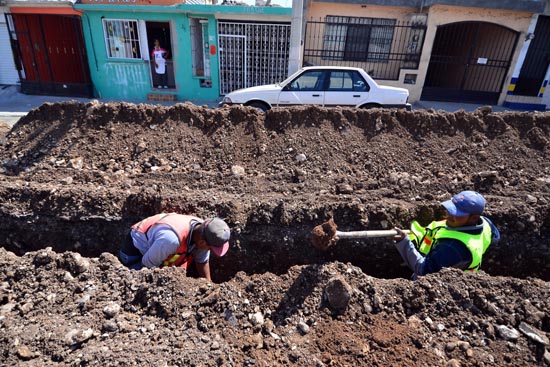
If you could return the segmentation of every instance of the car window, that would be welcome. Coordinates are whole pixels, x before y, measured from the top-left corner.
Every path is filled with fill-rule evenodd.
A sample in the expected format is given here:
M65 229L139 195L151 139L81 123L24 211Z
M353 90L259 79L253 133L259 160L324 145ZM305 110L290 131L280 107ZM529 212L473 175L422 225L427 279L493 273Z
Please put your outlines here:
M355 71L351 71L351 76L353 80L353 91L370 91L370 87L368 83L362 77L359 72Z
M328 89L330 91L367 91L370 89L367 83L363 79L360 74L354 71L332 71L331 74Z
M292 91L321 91L323 88L323 79L324 71L315 70L311 70L305 72L293 81L291 83L288 89Z
M331 91L353 91L353 81L349 72L345 71L332 71L330 75L330 80L328 90Z

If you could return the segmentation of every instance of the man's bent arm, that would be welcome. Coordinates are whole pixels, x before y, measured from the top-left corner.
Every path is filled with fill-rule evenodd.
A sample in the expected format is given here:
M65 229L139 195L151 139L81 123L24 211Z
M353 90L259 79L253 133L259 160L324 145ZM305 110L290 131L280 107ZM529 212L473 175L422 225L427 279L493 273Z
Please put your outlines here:
M207 279L207 280L211 282L212 281L211 279L209 262L205 262L207 263L195 263L196 265L197 270L200 276Z

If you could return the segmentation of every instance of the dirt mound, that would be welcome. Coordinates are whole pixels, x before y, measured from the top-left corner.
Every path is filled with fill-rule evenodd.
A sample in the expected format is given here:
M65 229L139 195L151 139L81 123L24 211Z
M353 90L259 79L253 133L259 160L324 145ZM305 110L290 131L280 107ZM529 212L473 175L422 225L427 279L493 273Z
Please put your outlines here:
M134 271L126 270L111 253L88 259L71 252L59 254L47 249L19 257L0 249L0 274L2 278L2 338L3 361L6 365L177 366L283 366L345 366L354 365L387 366L399 365L416 366L504 365L525 366L542 365L550 361L544 346L548 339L544 331L550 327L550 287L543 281L493 277L482 273L474 275L451 270L425 277L418 281L377 279L364 274L360 268L336 262L306 266L295 266L282 276L267 273L249 276L239 272L231 281L216 285L184 276L176 269Z
M493 113L488 107L472 112L330 109L307 107L268 111L265 115L248 108L209 109L184 103L169 107L120 103L110 104L69 102L43 105L20 120L0 143L0 214L1 262L0 342L7 365L159 365L163 366L216 365L464 365L550 365L548 350L550 255L548 248L550 173L550 113ZM489 249L482 265L484 272L474 276L450 270L413 282L389 239L340 240L324 252L311 247L311 229L332 218L340 231L407 227L413 218L426 223L444 214L439 202L464 189L479 190L488 200L487 213L502 232L502 243ZM223 259L212 259L214 285L182 275L175 269L128 271L114 258L127 227L145 216L163 211L223 216L233 229L231 250Z

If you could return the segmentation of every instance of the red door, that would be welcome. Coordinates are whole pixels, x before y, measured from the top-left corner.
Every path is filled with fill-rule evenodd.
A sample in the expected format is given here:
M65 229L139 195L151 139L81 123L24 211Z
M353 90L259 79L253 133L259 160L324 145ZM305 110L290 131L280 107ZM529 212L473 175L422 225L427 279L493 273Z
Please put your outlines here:
M83 70L81 57L85 59L85 52L84 44L80 30L80 24L75 22L75 18L52 15L43 15L42 22L46 47L46 51L54 81L65 83L83 83L87 81L86 68Z
M86 57L85 48L81 26L80 17L71 15L45 14L11 14L19 47L19 51L24 73L21 86L23 92L33 94L45 94L79 96L91 96L92 92L91 81Z
M48 68L47 56L45 52L45 48L40 28L39 15L24 15L14 14L13 17L15 27L17 31L23 66L25 73L25 79L28 81L51 81L52 78Z

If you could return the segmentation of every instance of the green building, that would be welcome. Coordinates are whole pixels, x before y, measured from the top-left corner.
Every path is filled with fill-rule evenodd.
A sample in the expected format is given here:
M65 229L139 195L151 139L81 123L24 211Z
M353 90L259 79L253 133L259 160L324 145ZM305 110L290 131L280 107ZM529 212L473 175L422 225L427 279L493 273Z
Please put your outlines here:
M250 86L277 82L287 77L290 46L290 25L292 9L285 7L175 3L170 5L171 0L84 0L74 5L75 10L82 12L82 26L95 97L133 101L164 101L213 100L233 90ZM160 46L165 52L165 82L156 71L152 55L155 40L159 41Z

